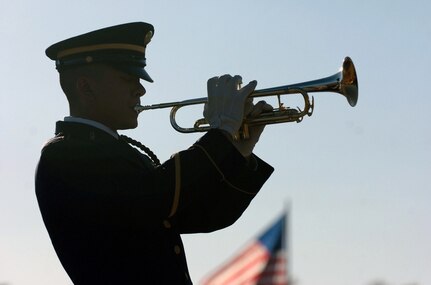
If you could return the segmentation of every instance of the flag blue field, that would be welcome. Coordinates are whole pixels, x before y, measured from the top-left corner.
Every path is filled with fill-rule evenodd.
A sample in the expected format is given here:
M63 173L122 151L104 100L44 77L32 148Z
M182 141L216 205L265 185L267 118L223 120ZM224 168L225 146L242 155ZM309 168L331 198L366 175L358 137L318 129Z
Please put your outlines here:
M251 242L231 259L202 281L200 285L288 285L287 277L286 236L287 231L286 214L284 214L256 239Z

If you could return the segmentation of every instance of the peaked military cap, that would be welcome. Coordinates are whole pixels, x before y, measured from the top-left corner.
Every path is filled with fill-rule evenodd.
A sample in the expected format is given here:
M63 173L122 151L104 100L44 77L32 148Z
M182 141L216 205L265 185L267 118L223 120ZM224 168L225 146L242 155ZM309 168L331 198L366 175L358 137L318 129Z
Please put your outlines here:
M46 49L46 55L51 59L56 61L56 68L60 71L65 69L70 66L83 65L97 62L101 62L109 64L118 69L148 81L153 83L153 81L144 68L146 65L145 50L154 33L154 27L150 24L142 22L134 22L105 28L84 34L61 41L52 45Z

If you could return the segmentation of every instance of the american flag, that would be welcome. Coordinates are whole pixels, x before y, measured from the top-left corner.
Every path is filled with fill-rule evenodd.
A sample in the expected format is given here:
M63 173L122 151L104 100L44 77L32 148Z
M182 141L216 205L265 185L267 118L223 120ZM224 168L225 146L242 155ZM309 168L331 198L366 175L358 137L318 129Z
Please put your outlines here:
M287 275L286 244L286 214L283 215L257 238L250 243L233 258L201 282L201 285L288 285Z

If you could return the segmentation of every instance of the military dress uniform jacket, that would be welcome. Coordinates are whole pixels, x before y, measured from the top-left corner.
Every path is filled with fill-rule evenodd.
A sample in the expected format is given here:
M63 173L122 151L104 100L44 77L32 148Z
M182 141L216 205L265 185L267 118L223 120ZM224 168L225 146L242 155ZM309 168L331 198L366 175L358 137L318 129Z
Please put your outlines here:
M36 194L43 219L58 257L74 284L191 284L180 234L186 233L210 232L229 226L238 219L274 169L256 156L258 169L248 169L244 159L219 131L211 130L190 148L177 154L160 166L154 167L147 157L121 139L117 139L102 130L83 124L68 122L58 122L55 137L44 146L36 173Z

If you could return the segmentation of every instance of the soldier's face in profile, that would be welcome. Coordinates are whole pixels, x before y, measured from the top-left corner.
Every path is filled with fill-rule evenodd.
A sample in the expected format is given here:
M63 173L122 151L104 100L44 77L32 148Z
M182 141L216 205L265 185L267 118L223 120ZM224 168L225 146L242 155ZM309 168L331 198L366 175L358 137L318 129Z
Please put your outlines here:
M145 94L145 88L141 85L140 80L137 76L130 75L122 71L106 66L103 71L99 80L97 80L95 112L97 112L99 118L102 123L114 130L136 128L138 124L138 115L134 108L140 101L140 97Z

